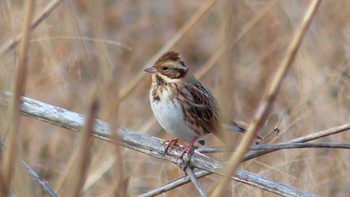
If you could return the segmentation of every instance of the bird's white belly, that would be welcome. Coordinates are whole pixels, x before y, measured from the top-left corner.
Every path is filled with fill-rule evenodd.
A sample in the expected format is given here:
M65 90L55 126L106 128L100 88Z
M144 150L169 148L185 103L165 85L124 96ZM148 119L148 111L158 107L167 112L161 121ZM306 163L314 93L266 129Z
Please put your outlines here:
M163 95L162 96L161 95L159 100L157 100L153 101L152 94L150 94L151 107L154 114L156 118L160 125L164 128L166 132L170 133L176 138L190 142L196 138L198 137L197 134L184 123L184 115L182 111L182 109L179 103L175 102L171 102L169 98L168 97L169 95L163 91Z

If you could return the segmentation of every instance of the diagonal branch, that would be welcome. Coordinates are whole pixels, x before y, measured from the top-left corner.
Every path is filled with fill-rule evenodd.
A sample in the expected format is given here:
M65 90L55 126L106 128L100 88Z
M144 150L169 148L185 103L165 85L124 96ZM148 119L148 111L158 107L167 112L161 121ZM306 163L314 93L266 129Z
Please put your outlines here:
M190 181L190 177L188 176L182 176L184 177L180 177L162 186L150 191L139 196L140 197L148 197L155 196L170 190L183 185L189 182ZM212 173L202 170L198 170L194 172L194 173L197 178L201 178L208 175L212 174Z
M83 125L85 120L83 115L58 107L28 98L22 96L22 103L21 110L24 115L33 117L52 124L72 130L77 132ZM117 132L120 141L118 143L122 146L161 159L177 164L178 159L182 151L181 147L175 147L169 151L167 155L164 155L164 146L163 141L158 138L146 135L124 128L119 128ZM241 169L237 169L235 175L231 179L277 194L285 196L315 196L315 195L299 190L295 188L260 176ZM223 167L223 163L206 156L195 151L190 160L190 165L213 173L222 174ZM93 128L94 136L104 140L111 141L109 128L108 124L100 120L96 120ZM5 93L4 99L7 103L11 94L9 93Z
M315 143L303 143L309 141L318 139L327 136L350 130L350 124L345 124L335 127L331 128L321 131L312 133L308 135L291 140L287 142L276 144L270 144L256 145L251 147L251 151L244 156L244 161L245 161L276 151L281 149L292 148L335 148L348 149L350 148L350 144L338 143L327 142ZM142 195L144 197L150 196L154 196L172 189L185 184L189 182L189 178L185 176L186 177L180 177L175 180L168 183L160 187L150 191ZM209 175L213 173L206 171L200 170L195 172L196 176L199 178ZM206 147L204 148L200 147L195 150L200 152L211 149L217 149L212 147Z
M199 193L201 197L206 197L206 194L203 188L200 184L197 178L197 177L193 171L192 168L189 167L185 169L192 182L195 186L195 187Z
M322 0L315 0L311 2L311 3L304 17L303 22L299 26L293 37L293 38L280 65L277 69L272 79L271 85L267 86L264 92L264 96L260 103L248 128L246 133L243 137L236 151L232 155L230 161L229 161L225 171L225 175L217 184L215 189L213 193L214 196L222 196L225 189L228 185L228 180L230 179L230 175L239 165L243 160L243 156L245 155L253 141L258 131L264 123L278 93L282 83L286 75L288 70L291 66L294 60L299 49L306 31L308 28L312 20L321 1Z
M27 171L27 172L32 178L36 183L38 183L41 188L51 197L58 197L58 196L51 188L46 181L41 179L37 173L25 162L22 160L20 160L20 161L24 167Z

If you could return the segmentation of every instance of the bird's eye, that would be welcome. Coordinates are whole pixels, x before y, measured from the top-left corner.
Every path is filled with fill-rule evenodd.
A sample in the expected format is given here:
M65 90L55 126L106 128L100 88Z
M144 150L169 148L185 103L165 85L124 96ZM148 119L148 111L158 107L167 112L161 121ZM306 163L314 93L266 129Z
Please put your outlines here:
M162 67L163 72L164 71L166 71L170 68L166 66Z

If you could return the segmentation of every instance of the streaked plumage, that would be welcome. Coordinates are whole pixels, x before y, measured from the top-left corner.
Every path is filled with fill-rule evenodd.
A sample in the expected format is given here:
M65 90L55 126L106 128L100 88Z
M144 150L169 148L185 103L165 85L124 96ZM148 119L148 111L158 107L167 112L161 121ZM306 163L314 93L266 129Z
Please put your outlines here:
M201 137L209 133L212 133L219 137L220 137L219 133L221 132L221 124L219 120L218 109L217 103L209 90L204 87L192 74L189 69L181 59L178 53L174 52L167 52L160 57L155 63L153 67L145 69L146 72L152 73L152 83L150 91L150 101L152 110L157 120L163 128L177 138L188 142L192 146L195 141L199 141L201 144L205 144Z

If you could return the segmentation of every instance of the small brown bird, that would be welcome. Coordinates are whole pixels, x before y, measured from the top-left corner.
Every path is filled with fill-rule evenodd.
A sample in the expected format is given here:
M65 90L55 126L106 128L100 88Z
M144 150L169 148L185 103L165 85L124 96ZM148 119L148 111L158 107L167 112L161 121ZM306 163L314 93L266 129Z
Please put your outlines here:
M211 133L224 140L221 132L222 128L219 115L219 111L217 103L210 91L206 88L194 77L189 68L181 59L178 53L170 51L162 55L155 63L153 67L148 67L145 71L152 74L152 83L150 91L150 102L152 110L157 120L166 132L170 133L177 138L177 139L169 140L169 144L166 146L165 151L171 146L177 143L178 139L184 140L189 143L185 148L181 155L182 156L186 151L188 152L196 141L203 145L205 144L203 137L207 134ZM237 130L242 129L237 126Z

